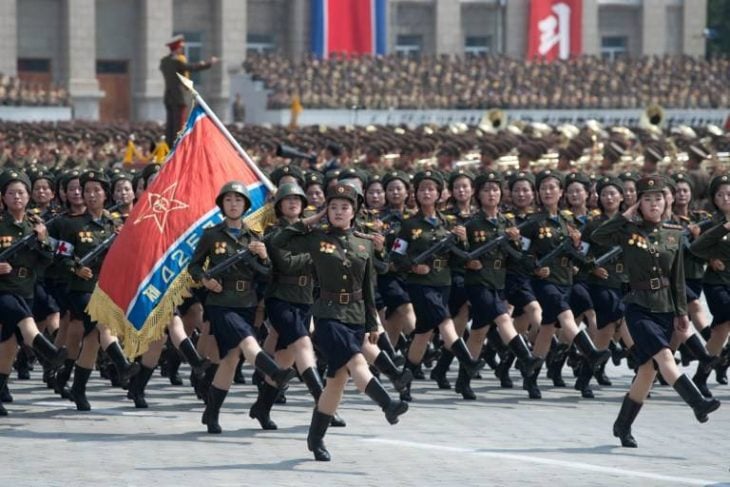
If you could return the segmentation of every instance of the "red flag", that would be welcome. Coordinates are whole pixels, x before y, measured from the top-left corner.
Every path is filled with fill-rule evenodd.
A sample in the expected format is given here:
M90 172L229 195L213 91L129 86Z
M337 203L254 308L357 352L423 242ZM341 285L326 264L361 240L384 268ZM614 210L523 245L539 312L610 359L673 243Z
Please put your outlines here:
M529 20L528 59L540 58L549 61L557 59L566 59L580 55L582 51L582 0L531 0L530 20Z

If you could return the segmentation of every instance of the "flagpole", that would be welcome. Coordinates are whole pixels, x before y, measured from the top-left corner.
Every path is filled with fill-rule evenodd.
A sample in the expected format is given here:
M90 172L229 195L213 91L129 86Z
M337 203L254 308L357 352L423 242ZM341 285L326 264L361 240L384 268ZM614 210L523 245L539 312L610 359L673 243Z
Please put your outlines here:
M185 88L187 88L194 96L195 102L200 105L216 126L224 135L226 138L234 147L247 164L256 174L270 192L275 192L276 188L266 175L262 172L236 140L225 126L203 99L201 95L195 89L193 85L193 81L177 73L178 78Z

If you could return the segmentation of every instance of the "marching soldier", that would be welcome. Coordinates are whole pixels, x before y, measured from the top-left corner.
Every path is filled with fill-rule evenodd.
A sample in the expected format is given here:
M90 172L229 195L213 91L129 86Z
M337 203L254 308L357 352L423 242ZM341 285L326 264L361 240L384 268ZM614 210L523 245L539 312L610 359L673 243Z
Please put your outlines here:
M202 283L209 291L205 304L205 319L210 322L221 359L208 391L206 407L201 420L210 434L220 434L222 429L219 423L219 412L230 388L241 354L268 378L269 384L278 390L284 387L296 374L292 368L282 369L259 347L253 327L258 300L253 284L256 273L269 274L271 265L265 245L243 222L243 216L252 204L245 184L232 180L222 187L215 201L225 218L223 222L204 231L189 265L189 271L194 280ZM250 258L245 258L225 269L217 276L206 275L205 262L210 261L209 269L225 260L237 252L247 251Z
M670 343L674 330L686 335L690 327L687 312L682 251L681 227L662 222L666 201L664 196L665 180L660 176L649 176L639 180L637 184L638 202L621 214L617 214L593 232L592 239L601 245L610 246L621 245L631 288L626 297L626 321L635 343L635 355L639 368L629 391L626 395L613 428L613 433L624 447L637 447L637 443L631 433L631 427L644 402L657 374L656 365L664 378L692 408L698 421L706 423L709 414L719 408L720 402L715 399L705 399L690 378L679 371L670 348ZM712 237L727 231L720 224L705 242L712 242ZM704 243L699 241L697 246L701 249Z
M321 287L320 294L312 309L315 320L314 343L327 362L327 382L314 410L307 440L308 447L318 461L330 461L330 455L324 444L323 439L338 407L345 385L351 375L359 390L365 393L381 407L389 423L396 424L408 408L407 403L391 398L378 379L373 376L362 353L363 343L366 338L372 345L378 341L378 318L375 303L373 257L373 249L370 240L354 235L352 228L360 201L357 189L347 184L337 183L327 192L327 229L311 228L323 215L316 215L282 230L273 241L273 245L280 250L299 238L309 262L314 266ZM296 257L282 251L282 269L292 271L298 267Z

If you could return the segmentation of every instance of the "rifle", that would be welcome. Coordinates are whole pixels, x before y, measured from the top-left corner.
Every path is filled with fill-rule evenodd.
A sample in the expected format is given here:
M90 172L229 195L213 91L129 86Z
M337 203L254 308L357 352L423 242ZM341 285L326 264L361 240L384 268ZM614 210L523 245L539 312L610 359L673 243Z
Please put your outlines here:
M699 228L701 233L710 228L717 222L709 217L708 219L704 219L691 225L697 225ZM688 249L690 245L690 238L692 235L689 228L684 228L682 232L682 237L683 245Z
M34 231L24 236L20 239L16 241L9 247L0 253L0 262L6 261L21 249L24 245L30 245L34 239L37 239L37 235ZM48 220L43 223L47 225L65 215L68 211L64 211L55 215Z
M496 239L490 241L468 253L466 257L470 260L477 259L493 250L507 240L507 234L499 235ZM521 230L529 224L529 220L523 222L517 226L517 230Z
M594 263L596 267L600 267L607 263L611 262L620 255L623 251L622 247L617 245L602 255L595 259Z
M413 265L421 265L435 255L451 248L457 238L455 234L450 233L437 242L431 247L420 254L411 259Z
M118 234L113 232L112 234L86 254L77 260L77 265L81 267L85 267L87 266L101 255L105 251L109 248L116 238Z
M536 267L539 268L549 265L554 259L563 254L569 254L574 259L583 264L588 263L588 259L573 246L572 239L566 238L560 245L536 261Z
M234 265L243 260L248 260L251 265L258 271L263 274L267 274L271 271L269 268L258 263L253 253L248 248L244 248L237 251L233 254L211 268L204 272L203 277L207 279L211 279L219 275ZM270 233L262 239L263 244L269 241L273 233Z

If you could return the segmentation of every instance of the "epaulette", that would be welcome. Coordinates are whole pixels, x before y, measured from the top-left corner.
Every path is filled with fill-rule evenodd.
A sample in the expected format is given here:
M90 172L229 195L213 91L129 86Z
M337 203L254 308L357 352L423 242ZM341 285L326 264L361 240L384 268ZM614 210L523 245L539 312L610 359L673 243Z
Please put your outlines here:
M689 223L691 222L691 218L687 216L678 216L678 218L682 221Z
M318 209L313 205L308 205L305 209L305 211L315 211Z
M449 220L447 221L452 222L458 218L454 215L448 214L449 215L445 215L446 220Z
M662 226L663 228L681 231L685 229L681 226L682 225L666 222L664 222Z
M409 213L404 213L402 217L405 220L409 219L411 216L411 214Z
M601 216L602 213L600 209L594 209L589 212L589 217L594 218L600 216Z
M38 216L41 214L41 210L38 208L34 208L27 210L28 215L33 215Z
M511 212L506 212L508 213L504 213L503 215L506 219L513 220L515 219L515 214Z
M563 210L561 210L560 214L564 217L568 218L572 218L574 215L572 211L565 209Z
M110 218L115 219L121 219L122 217L121 213L115 211L115 212L110 213Z
M329 225L325 223L322 223L315 227L323 231L327 231L329 229Z

